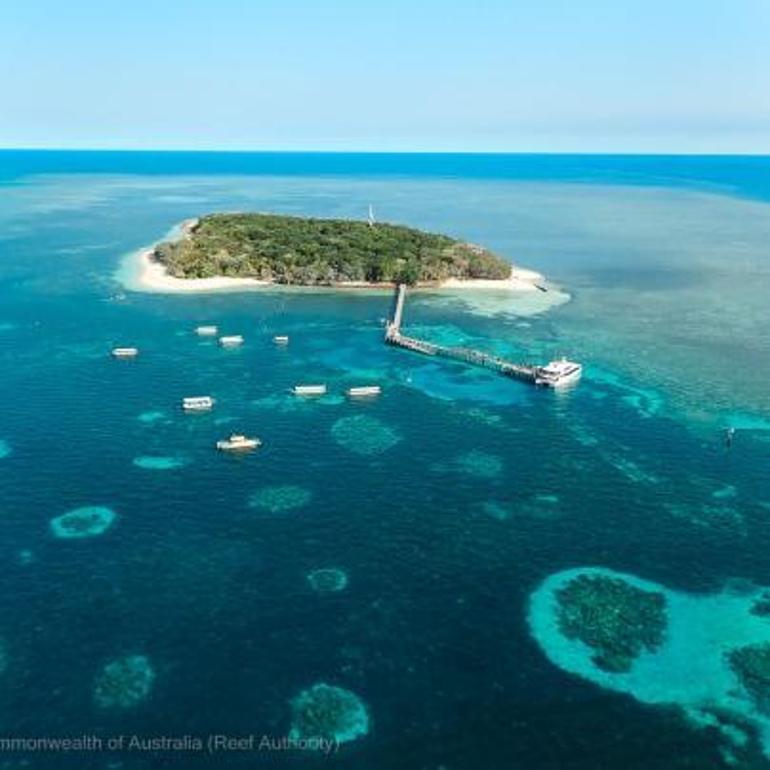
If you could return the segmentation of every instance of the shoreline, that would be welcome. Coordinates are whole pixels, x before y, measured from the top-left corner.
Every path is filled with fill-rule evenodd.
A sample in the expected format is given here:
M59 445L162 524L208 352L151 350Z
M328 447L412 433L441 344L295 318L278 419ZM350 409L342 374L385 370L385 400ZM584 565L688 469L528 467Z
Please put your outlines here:
M371 283L363 281L338 282L328 285L314 284L310 285L286 284L246 277L215 276L207 278L178 278L169 274L165 266L153 258L156 245L162 241L189 237L198 220L189 218L173 228L166 237L129 255L124 261L117 279L127 288L134 291L153 293L187 293L241 291L273 288L323 291L327 290L392 291L395 287L394 283ZM549 292L544 276L536 271L511 265L511 275L506 279L468 279L452 278L439 282L419 282L411 288L421 291L436 292L445 291L449 292L474 290L508 292Z

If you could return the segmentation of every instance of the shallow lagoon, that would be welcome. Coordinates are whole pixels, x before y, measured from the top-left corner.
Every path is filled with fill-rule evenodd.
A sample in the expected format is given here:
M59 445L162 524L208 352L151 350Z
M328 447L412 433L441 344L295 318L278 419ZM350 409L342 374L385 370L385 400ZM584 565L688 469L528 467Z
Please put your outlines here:
M719 727L721 717L727 729L724 734L730 739L738 732L740 746L747 740L740 727L746 722L759 729L764 751L770 757L770 717L741 682L729 663L729 655L736 650L750 645L770 643L770 617L752 612L756 602L766 596L766 588L746 586L739 593L731 586L718 593L699 595L670 590L663 586L631 575L598 568L578 568L549 576L530 598L529 621L532 634L550 660L564 670L578 675L607 689L627 693L643 703L676 705L698 724ZM558 592L579 576L598 576L618 579L635 588L665 596L667 619L663 642L659 649L640 652L629 672L613 672L604 670L594 662L592 649L579 640L566 638L559 624Z

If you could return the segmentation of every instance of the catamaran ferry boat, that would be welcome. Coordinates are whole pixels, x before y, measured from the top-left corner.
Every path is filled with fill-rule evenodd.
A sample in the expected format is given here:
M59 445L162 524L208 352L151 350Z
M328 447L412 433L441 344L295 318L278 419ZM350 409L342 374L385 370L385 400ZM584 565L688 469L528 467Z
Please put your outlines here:
M297 385L292 388L292 392L294 395L305 396L318 396L325 395L327 391L327 385Z
M234 347L239 346L243 344L244 340L243 336L239 335L230 335L228 336L221 336L219 339L219 344L224 347Z
M218 333L218 327L215 325L203 325L196 327L195 333L199 336L203 336L207 337L216 336Z
M216 441L216 448L221 451L251 451L261 446L262 442L259 438L250 438L240 434L233 434L227 439Z
M215 402L213 398L209 396L202 396L198 397L185 397L182 401L182 407L185 412L193 412L210 411L213 407Z
M358 386L349 388L346 392L347 396L352 398L361 397L373 397L381 394L382 390L380 386L376 385L374 386Z
M139 349L135 347L115 347L111 352L112 357L117 358L124 359L133 358L137 357L139 353Z
M551 362L545 366L537 368L535 375L535 384L541 386L556 388L563 387L577 382L580 378L582 374L582 365L563 358L562 359Z

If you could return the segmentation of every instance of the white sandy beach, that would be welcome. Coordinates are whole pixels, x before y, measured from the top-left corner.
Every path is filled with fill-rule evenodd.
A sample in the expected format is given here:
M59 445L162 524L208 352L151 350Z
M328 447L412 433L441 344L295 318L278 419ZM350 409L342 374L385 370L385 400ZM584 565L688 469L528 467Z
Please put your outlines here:
M140 250L136 256L136 279L133 288L150 292L170 293L187 292L212 292L262 288L273 285L273 282L251 278L218 276L207 278L183 279L171 276L163 265L153 258L154 246ZM421 290L485 290L508 291L537 291L536 284L541 284L545 281L542 275L534 271L513 267L510 277L505 280L452 278L438 284L418 284L417 288ZM392 289L391 284L376 284L352 281L339 283L329 288L342 289Z
M152 292L166 293L209 292L248 289L269 286L271 282L248 278L239 278L220 276L207 278L183 279L172 276L167 271L164 265L153 258L154 247L149 247L140 251L135 257L136 265L135 279L131 288Z

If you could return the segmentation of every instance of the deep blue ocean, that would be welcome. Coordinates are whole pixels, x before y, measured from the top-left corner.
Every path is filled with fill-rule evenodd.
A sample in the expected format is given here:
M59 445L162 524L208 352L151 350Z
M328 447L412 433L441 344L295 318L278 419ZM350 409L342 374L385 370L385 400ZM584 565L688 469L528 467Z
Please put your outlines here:
M687 592L713 592L737 582L770 585L770 158L732 157L421 155L2 151L0 165L0 737L288 735L296 694L320 682L350 690L366 705L370 730L328 758L309 751L237 752L0 750L0 768L134 770L164 767L338 767L347 770L698 770L770 767L757 738L727 751L724 733L691 723L676 705L654 707L561 671L545 657L526 625L529 595L549 574L575 566L604 566ZM389 293L272 290L188 295L141 292L129 279L135 251L161 238L179 221L213 211L248 210L365 218L370 202L379 219L431 229L484 244L518 264L540 271L571 300L548 308L539 298L483 293L410 295L405 328L429 339L467 344L533 362L568 354L586 365L580 386L560 395L448 361L433 361L383 345L382 322L392 306ZM94 700L95 682L111 660L144 655L155 673L149 691L125 708L105 708ZM56 538L50 520L89 505L116 513L111 527L95 537ZM265 446L253 455L232 458L216 452L213 443L235 431L260 436ZM246 338L243 347L226 351L193 331L207 322ZM307 575L329 567L345 572L348 584L338 592L315 591ZM326 382L329 396L304 402L286 393L297 382ZM365 404L343 398L347 386L377 382L384 394ZM180 398L207 394L218 401L210 414L184 415ZM111 360L115 345L138 345L137 361ZM274 334L291 335L288 349L272 344ZM727 427L736 428L732 448L723 441Z

